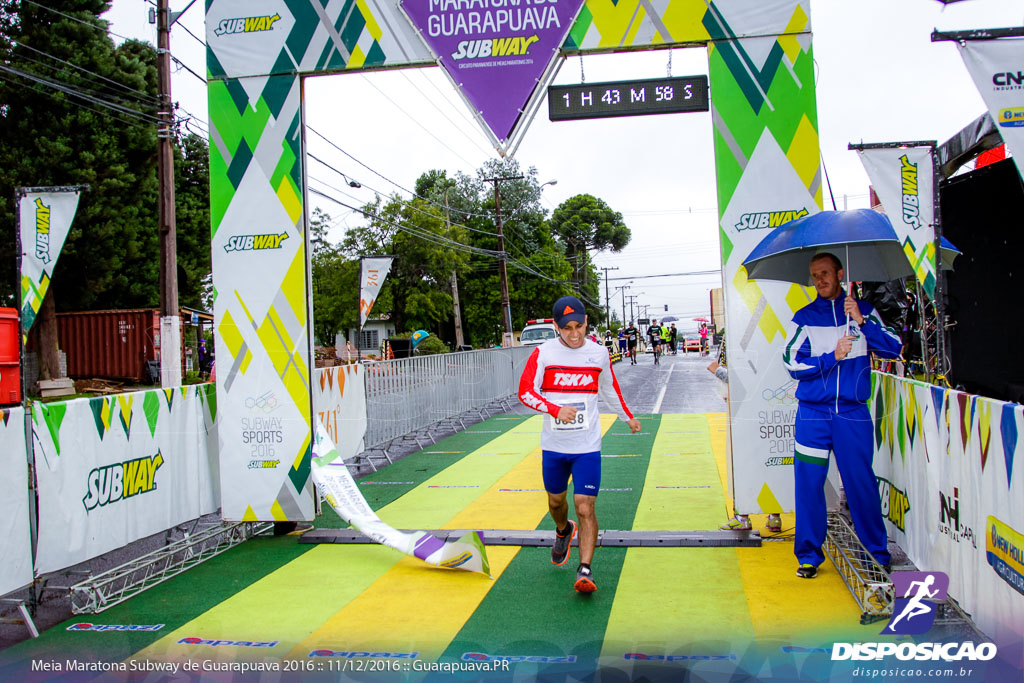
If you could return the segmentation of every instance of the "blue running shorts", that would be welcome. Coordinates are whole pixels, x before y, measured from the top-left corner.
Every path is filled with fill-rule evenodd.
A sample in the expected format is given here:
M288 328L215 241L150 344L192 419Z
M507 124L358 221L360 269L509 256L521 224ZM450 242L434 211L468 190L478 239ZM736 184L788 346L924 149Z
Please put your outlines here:
M600 451L577 454L569 454L546 450L542 450L542 470L545 489L550 493L557 494L566 492L570 475L574 483L574 494L581 495L597 496L600 489L601 473L601 456Z

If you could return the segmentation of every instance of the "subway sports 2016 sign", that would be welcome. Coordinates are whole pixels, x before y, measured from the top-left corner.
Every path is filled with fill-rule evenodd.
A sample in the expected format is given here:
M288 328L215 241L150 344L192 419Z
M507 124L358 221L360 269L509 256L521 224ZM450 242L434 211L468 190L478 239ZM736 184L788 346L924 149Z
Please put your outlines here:
M698 76L600 83L565 86L552 86L548 88L549 117L551 121L702 111L709 111L709 94L708 77Z

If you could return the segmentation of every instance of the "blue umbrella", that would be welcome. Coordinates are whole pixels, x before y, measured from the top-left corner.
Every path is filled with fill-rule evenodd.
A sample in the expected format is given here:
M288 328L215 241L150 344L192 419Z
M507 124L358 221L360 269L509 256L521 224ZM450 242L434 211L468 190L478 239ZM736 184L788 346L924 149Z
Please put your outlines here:
M844 211L824 211L791 221L770 232L751 252L743 263L750 279L766 279L786 281L808 286L812 285L809 269L810 262L818 253L831 252L843 261L847 280L882 282L913 275L914 273L888 217L881 213L866 209L855 209Z

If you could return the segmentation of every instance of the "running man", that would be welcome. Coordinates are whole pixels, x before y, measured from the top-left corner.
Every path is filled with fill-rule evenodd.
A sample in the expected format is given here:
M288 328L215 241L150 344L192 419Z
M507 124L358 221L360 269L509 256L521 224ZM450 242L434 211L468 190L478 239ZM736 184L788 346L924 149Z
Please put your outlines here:
M659 360L661 349L661 340L662 328L658 324L656 319L653 319L647 330L647 334L651 343L654 357L654 364L656 365L660 364Z
M895 632L895 627L898 622L905 617L909 620L915 617L931 612L931 608L924 604L923 600L927 598L934 598L939 592L938 587L933 591L927 590L935 581L935 575L929 574L924 581L914 581L910 583L906 592L904 598L910 597L910 593L917 587L917 592L906 604L903 610L888 626L889 630Z
M596 590L591 565L598 533L595 505L601 478L601 422L598 407L598 393L607 406L628 423L633 434L641 430L641 425L625 404L607 354L603 348L589 341L585 336L587 317L582 303L576 297L568 296L559 299L552 308L558 336L539 345L530 356L520 381L518 396L527 407L548 414L541 436L543 478L551 516L556 526L556 534L551 553L551 563L561 566L567 562L571 553L571 543L577 532L577 523L568 518L567 486L571 474L574 487L574 505L579 522L579 541L580 563L576 572L575 591L588 594Z
M640 336L639 330L634 325L633 321L630 321L629 326L625 329L625 333L627 344L628 354L631 360L631 365L637 365L637 360L636 362L637 347Z

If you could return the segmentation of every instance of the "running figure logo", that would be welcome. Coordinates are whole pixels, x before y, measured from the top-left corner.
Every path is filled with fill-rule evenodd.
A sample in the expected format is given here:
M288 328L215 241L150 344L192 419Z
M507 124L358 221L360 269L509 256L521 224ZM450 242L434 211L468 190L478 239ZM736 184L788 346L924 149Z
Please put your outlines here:
M913 635L925 633L932 627L936 612L936 603L946 601L949 577L944 572L897 572L892 575L895 595L892 618L883 630L882 634L900 634Z

